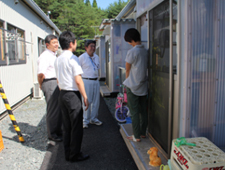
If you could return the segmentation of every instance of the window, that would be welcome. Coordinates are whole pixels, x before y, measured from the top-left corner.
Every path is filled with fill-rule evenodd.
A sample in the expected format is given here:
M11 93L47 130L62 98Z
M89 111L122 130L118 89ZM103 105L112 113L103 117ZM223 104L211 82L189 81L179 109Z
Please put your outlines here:
M3 21L0 21L0 28L4 28L4 24Z
M26 56L25 51L25 46L24 31L23 30L17 29L17 33L19 37L18 38L17 44L18 43L17 45L18 49L18 58L19 60L23 60L24 62L25 58L25 54Z
M4 38L5 40L4 35L4 22L0 20L0 64L6 64L5 55L5 47Z
M6 41L8 49L8 55L10 63L16 62L16 28L8 24L7 25L7 30L10 32L7 32Z
M25 63L26 61L26 55L25 50L26 52L25 43L25 32L22 30L10 24L7 24L6 41L7 53L9 61L9 64L18 64Z
M39 38L38 39L38 55L39 57L44 50L45 52L46 47L45 42L43 39Z

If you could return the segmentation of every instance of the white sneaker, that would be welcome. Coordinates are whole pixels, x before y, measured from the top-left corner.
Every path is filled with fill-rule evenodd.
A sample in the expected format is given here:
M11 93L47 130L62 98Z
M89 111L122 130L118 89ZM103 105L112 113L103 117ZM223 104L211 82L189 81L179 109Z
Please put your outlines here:
M100 126L98 125L102 125L102 122L98 120L96 121L92 121L91 119L90 124L94 124Z
M87 124L83 124L83 128L88 128L88 125Z

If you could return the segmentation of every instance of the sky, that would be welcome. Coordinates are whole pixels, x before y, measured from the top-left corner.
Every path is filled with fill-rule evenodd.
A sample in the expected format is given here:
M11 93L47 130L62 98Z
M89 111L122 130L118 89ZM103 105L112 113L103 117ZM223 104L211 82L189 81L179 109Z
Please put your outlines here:
M100 7L102 9L106 9L109 5L110 4L116 2L118 2L118 0L97 0L97 4L99 8ZM91 4L93 3L93 0L90 0Z

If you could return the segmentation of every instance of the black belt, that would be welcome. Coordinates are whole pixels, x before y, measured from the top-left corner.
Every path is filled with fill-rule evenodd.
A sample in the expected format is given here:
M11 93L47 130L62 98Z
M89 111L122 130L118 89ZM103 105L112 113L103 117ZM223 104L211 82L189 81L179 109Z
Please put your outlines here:
M49 79L44 79L43 82L46 82L52 80L58 80L55 78L51 78Z
M82 77L83 79L92 80L97 80L99 78L86 78Z

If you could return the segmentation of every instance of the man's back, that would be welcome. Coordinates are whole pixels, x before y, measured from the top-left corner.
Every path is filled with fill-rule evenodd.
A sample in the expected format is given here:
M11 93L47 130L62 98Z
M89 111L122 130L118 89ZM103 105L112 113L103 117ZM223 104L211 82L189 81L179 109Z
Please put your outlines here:
M55 62L55 67L57 75L58 83L60 88L66 90L73 90L78 91L77 85L74 78L76 76L83 73L83 72L79 64L78 58L71 52L67 50L65 50L57 59Z
M130 71L129 76L124 82L125 85L130 88L133 93L140 96L148 94L147 93L147 73L148 57L148 53L146 49L145 49L143 45L137 45L127 52L127 56L125 60L127 63L131 64L131 68Z

